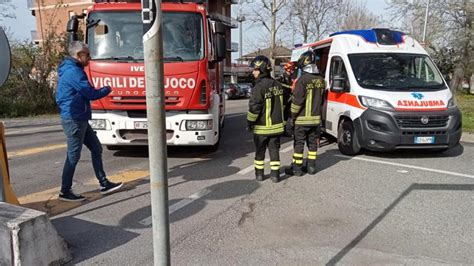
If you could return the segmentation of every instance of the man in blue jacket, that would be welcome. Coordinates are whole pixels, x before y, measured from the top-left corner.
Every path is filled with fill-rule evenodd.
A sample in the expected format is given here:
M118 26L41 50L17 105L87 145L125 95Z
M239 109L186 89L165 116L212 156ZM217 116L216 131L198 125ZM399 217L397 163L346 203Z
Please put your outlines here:
M67 139L67 155L64 166L62 176L62 184L59 199L65 201L81 201L86 200L84 196L73 193L71 189L74 172L81 155L82 145L84 144L91 152L92 162L95 174L100 184L100 190L101 194L107 194L116 191L122 187L123 183L114 183L108 180L103 168L102 155L102 147L100 142L88 122L91 118L91 108L90 101L100 99L106 96L111 92L111 88L107 86L97 90L90 84L84 71L84 67L88 65L90 58L89 49L83 42L75 41L69 45L69 53L70 57L66 57L60 65L58 69L58 84L57 88L56 101L59 107L62 126Z

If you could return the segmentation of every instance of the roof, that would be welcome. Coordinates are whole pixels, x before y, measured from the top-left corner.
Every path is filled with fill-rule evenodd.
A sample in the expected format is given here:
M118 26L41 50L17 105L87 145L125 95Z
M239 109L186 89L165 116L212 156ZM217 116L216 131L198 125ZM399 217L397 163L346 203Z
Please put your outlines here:
M238 59L240 61L252 59L259 55L263 55L269 57L270 57L270 54L271 48L265 48L267 49L259 50L255 51L242 56L242 57ZM289 49L283 46L277 46L275 49L275 58L290 58L292 53L291 49Z

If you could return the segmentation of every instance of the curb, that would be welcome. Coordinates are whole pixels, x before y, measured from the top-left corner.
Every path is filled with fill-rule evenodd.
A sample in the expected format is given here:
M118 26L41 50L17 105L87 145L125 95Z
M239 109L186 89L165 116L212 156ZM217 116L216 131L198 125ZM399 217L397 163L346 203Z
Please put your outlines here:
M472 132L463 132L461 138L461 142L469 143L473 143L474 145L474 133Z

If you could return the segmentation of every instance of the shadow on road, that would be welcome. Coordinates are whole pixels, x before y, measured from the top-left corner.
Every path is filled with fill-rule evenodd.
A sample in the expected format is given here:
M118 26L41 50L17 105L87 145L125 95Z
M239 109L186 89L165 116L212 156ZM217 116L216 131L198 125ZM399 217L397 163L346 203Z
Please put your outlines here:
M354 248L394 209L399 203L413 191L474 191L474 184L428 184L412 183L406 190L402 192L400 196L396 199L376 218L356 237L338 253L332 258L329 261L326 265L335 265Z
M99 224L81 219L76 217L69 216L67 217L63 217L52 220L53 224L62 237L66 240L73 254L74 260L67 265L72 265L104 253L117 247L125 244L137 237L139 234L125 230L118 226L110 226Z
M410 150L398 150L390 152L380 152L366 151L368 150L363 151L363 154L374 157L387 158L385 159L416 158L437 158L456 157L461 156L464 152L463 144L461 143L450 149L445 151L441 151L434 149L430 150L426 149Z

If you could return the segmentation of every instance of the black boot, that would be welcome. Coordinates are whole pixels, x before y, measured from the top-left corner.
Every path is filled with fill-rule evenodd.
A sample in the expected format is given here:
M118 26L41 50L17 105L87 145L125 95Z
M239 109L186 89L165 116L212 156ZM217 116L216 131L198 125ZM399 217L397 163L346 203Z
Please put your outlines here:
M256 180L259 181L263 181L264 179L264 169L255 169Z
M304 174L302 170L302 165L297 165L293 163L290 167L285 169L285 173L288 175L293 176L302 176Z
M307 164L307 173L311 175L313 175L317 173L316 164L316 160L312 160L308 159Z
M277 183L280 181L279 176L280 178L280 171L278 170L271 170L270 176L272 181L272 182Z

